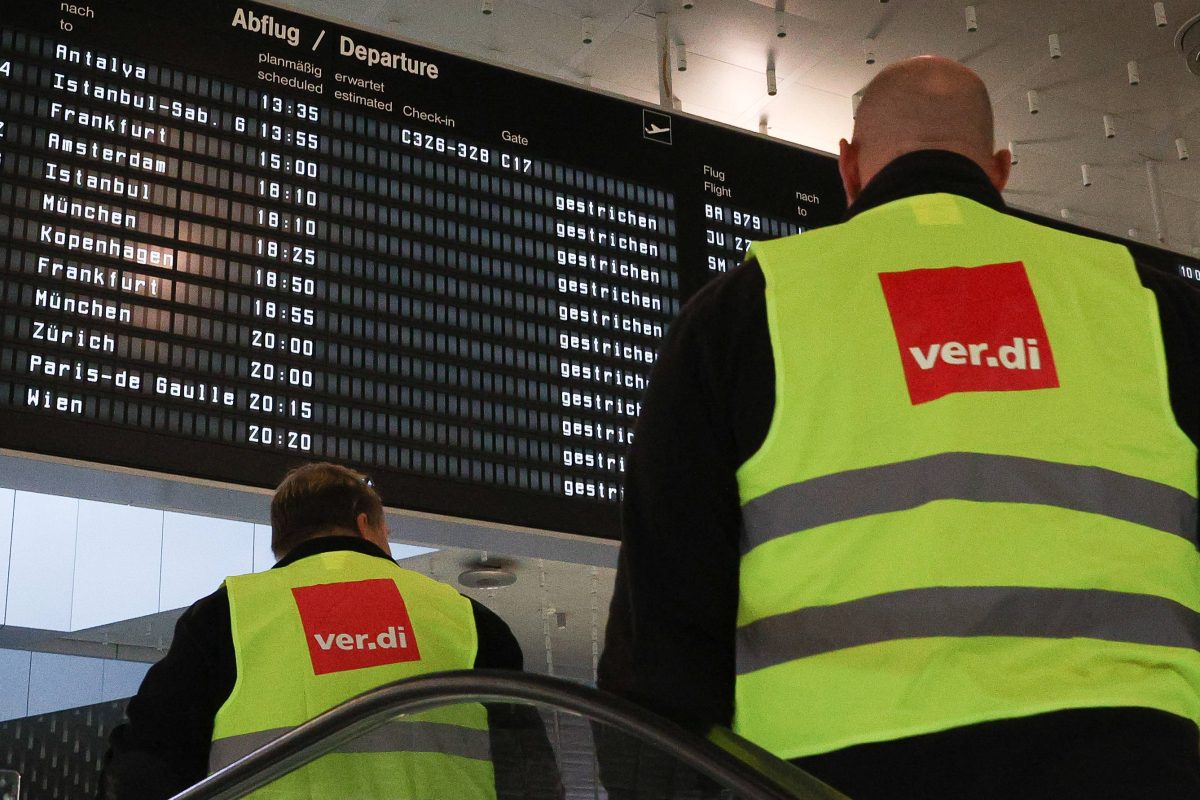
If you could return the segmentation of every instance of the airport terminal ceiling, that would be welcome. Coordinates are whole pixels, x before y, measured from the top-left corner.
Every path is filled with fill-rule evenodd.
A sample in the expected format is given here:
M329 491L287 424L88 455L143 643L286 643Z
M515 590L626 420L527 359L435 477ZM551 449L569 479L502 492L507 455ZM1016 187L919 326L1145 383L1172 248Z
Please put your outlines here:
M941 0L699 0L689 10L678 0L493 0L493 14L481 14L481 0L287 0L283 5L344 20L370 29L648 103L659 103L656 12L668 12L672 87L682 111L830 153L851 130L853 95L885 64L927 51L955 58L979 71L993 92L1000 147L1012 142L1019 158L1007 196L1009 203L1054 219L1066 213L1077 225L1148 243L1158 243L1144 163L1156 162L1163 195L1163 247L1187 254L1200 245L1200 154L1181 162L1175 140L1183 139L1190 157L1200 148L1200 76L1190 74L1173 41L1180 27L1200 13L1197 0L1165 0L1160 21L1153 0L1009 0L973 3ZM774 63L778 94L769 96L765 70ZM584 20L591 19L592 44L582 43ZM1038 114L1030 114L1028 92L1036 91ZM1110 116L1116 135L1107 139L1104 116ZM1082 165L1087 164L1092 186L1083 186ZM967 9L973 9L976 31L968 30ZM1138 85L1129 83L1132 61Z

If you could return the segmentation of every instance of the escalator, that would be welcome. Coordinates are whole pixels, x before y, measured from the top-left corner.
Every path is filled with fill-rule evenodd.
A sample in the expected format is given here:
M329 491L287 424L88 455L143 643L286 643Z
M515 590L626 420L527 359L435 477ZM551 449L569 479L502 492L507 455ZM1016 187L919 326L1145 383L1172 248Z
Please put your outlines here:
M844 796L725 729L715 729L705 738L629 703L582 685L554 678L506 672L466 671L419 677L384 686L354 698L252 750L179 795L174 800L225 800L260 790L264 796L287 796L288 781L348 753L380 752L383 741L391 751L408 746L413 753L455 753L432 786L415 786L398 775L396 786L377 792L378 796L428 800L455 800L470 793L454 789L454 765L472 757L469 739L438 738L439 719L453 718L455 709L482 704L488 711L490 747L485 753L494 772L496 800L705 800L844 800Z

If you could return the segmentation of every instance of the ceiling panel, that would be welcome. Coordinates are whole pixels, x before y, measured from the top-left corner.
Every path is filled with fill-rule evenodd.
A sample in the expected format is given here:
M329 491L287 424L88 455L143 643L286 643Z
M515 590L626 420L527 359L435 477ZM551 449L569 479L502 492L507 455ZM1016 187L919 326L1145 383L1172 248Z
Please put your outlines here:
M494 0L495 14L482 15L479 0L297 0L291 5L402 37L654 104L659 88L655 11L669 12L670 40L687 48L688 71L671 75L683 111L756 131L765 116L769 135L832 152L851 129L851 97L887 63L927 51L955 58L977 70L993 91L999 142L1015 141L1021 156L1007 197L1013 204L1052 216L1067 204L1078 218L1112 233L1152 227L1144 160L1159 161L1171 248L1186 252L1200 243L1195 217L1200 211L1200 79L1189 75L1172 42L1179 24L1200 11L1200 0L1165 0L1169 25L1156 27L1152 0L981 0L975 3L979 30L969 33L960 0L785 0L698 0L692 10L682 10L678 0ZM582 46L579 21L587 14L595 19L596 43ZM780 93L768 98L764 70L773 55ZM1177 161L1174 140L1182 135L1197 156L1188 162ZM1092 164L1095 185L1086 189L1080 183L1080 163ZM1101 117L1112 113L1119 135L1105 140ZM1137 59L1141 85L1129 86L1125 63ZM1041 113L1028 114L1026 91L1039 91ZM1063 57L1051 60L1047 36L1058 34ZM864 39L873 35L876 65L866 65ZM783 7L787 37L776 37L777 7Z

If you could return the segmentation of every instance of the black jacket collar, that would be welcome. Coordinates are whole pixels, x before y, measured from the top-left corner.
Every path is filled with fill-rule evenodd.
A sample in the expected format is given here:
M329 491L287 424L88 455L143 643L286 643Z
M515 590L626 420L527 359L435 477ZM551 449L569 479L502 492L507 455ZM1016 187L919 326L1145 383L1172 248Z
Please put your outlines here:
M301 559L322 553L336 551L350 551L378 557L391 561L393 560L377 546L363 539L350 535L340 536L318 537L304 541L296 546L284 557L275 564L273 568L281 568Z
M983 169L966 157L952 152L939 150L923 150L906 154L892 161L871 180L847 211L847 219L867 210L904 198L923 194L946 193L962 196L1002 212L1006 206L1000 194L992 185Z

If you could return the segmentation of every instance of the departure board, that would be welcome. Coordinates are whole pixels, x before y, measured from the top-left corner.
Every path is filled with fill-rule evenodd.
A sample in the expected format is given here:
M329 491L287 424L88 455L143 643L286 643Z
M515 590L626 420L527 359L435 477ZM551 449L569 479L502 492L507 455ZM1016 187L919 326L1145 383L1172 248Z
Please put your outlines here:
M305 460L335 460L367 470L390 506L589 535L615 536L625 457L660 340L683 303L710 279L737 268L749 243L837 221L844 207L833 159L754 135L268 6L215 1L103 0L83 4L0 0L0 447L232 483L272 487L287 468Z

